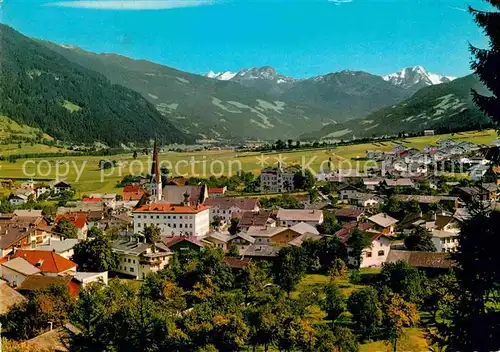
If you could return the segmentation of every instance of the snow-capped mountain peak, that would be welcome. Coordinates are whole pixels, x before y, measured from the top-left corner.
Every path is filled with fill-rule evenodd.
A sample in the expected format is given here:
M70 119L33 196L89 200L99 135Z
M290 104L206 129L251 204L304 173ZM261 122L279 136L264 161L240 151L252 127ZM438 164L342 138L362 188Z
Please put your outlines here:
M382 76L383 79L390 82L395 85L400 86L407 89L416 87L420 87L450 82L457 77L445 76L430 72L422 66L414 66L412 67L407 67L396 73L391 74Z
M242 69L238 72L234 72L228 71L216 73L212 71L208 72L205 76L211 78L221 80L235 80L239 81L258 80L270 80L275 81L278 83L292 82L294 79L290 77L279 74L275 69L269 66L262 67L257 67Z
M221 80L230 80L238 73L236 72L232 72L228 71L215 73L216 72L210 71L204 76L211 78Z

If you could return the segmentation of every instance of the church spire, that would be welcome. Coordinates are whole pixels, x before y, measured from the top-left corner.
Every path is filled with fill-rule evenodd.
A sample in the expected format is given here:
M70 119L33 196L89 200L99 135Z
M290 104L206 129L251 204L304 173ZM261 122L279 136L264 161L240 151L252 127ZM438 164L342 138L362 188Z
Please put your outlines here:
M158 148L156 138L154 142L153 156L150 185L151 191L152 201L160 201L162 198L162 185L160 168L158 152Z

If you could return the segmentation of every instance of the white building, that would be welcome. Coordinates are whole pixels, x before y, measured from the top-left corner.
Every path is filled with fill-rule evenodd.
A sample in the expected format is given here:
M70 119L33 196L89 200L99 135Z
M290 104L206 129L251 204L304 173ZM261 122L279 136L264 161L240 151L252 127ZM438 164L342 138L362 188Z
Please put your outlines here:
M71 259L74 253L74 249L73 249L76 244L81 241L78 239L60 239L60 240L49 237L48 242L40 246L36 247L37 250L41 250L53 252L58 254L67 259Z
M23 194L16 194L18 195L13 195L10 197L9 198L9 202L14 206L19 206L25 204L28 200L28 196L27 196Z
M261 191L275 193L286 192L290 191L294 189L294 181L295 169L284 169L279 165L275 168L267 168L262 170L260 178L261 180Z
M235 214L240 214L247 211L254 212L259 211L260 207L259 200L255 198L210 198L205 201L205 205L210 206L210 222L213 221L215 216L217 216L221 219L222 225L229 224L231 220Z
M108 284L108 273L109 272L106 271L102 272L77 272L73 277L73 279L79 283L81 287L84 287L93 282L98 282L103 284L106 285Z
M176 205L165 203L152 203L140 207L133 211L132 215L133 219L134 233L141 233L146 226L155 225L160 229L162 235L171 236L203 236L209 233L210 227L210 214L209 207L205 205Z
M373 233L372 241L370 247L364 249L361 256L361 261L360 268L376 267L380 267L386 260L390 250L390 239L382 234ZM356 264L356 259L352 257L349 257L350 264Z
M3 279L8 282L10 286L16 287L20 285L26 278L27 276L34 275L40 275L41 271L36 267L23 258L18 257L0 264L0 274Z
M434 243L437 252L454 252L458 245L458 239L459 233L439 230L432 230L432 242Z
M312 209L279 209L277 215L277 221L279 226L287 227L291 227L299 223L303 222L310 225L315 227L317 225L322 224L324 219L322 210Z
M114 253L117 253L119 257L118 266L114 271L118 273L125 274L133 277L136 279L143 279L147 274L161 270L168 264L172 253L164 244L160 242L153 244L141 242L138 238L132 237L123 237L112 242L111 246Z

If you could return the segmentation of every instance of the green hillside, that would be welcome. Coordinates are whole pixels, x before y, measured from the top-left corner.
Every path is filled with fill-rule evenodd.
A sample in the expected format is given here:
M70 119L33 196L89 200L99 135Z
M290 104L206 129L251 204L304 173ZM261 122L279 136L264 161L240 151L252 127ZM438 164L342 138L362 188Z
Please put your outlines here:
M478 110L472 101L470 92L473 87L484 94L488 94L485 88L476 76L470 75L451 82L422 88L410 98L400 103L379 110L362 119L358 119L338 124L330 124L315 132L305 134L300 138L307 139L347 139L353 136L360 137L366 137L388 135L395 135L403 131L407 133L412 132L420 132L426 129L432 129L442 132L446 132L458 130L470 130L491 125L491 120Z
M409 97L410 95L409 91L396 86L382 79L382 77L359 71L343 71L296 82L282 94L283 99L288 99L300 102L307 102L314 105L323 107L325 110L336 111L336 122L363 117L381 108L398 103Z
M111 82L125 86L138 92L155 106L157 110L179 128L199 138L224 138L239 139L254 138L263 139L294 138L306 131L316 130L337 119L339 115L332 111L303 102L297 103L257 89L243 86L237 82L217 80L185 72L143 60L135 60L115 54L94 54L78 48L63 46L48 42L42 42L43 44L74 62L105 75Z
M60 140L89 143L99 141L111 145L117 145L124 142L144 142L156 136L163 142L182 142L191 140L186 134L178 130L137 93L129 89L110 83L106 77L69 61L60 55L37 42L24 36L6 25L0 25L0 114L8 116L17 122L39 129Z

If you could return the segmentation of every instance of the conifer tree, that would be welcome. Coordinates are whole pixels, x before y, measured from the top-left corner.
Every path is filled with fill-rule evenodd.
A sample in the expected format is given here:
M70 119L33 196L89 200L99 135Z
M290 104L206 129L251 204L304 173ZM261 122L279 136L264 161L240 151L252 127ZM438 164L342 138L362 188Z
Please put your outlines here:
M488 48L478 48L470 45L470 50L474 58L471 63L471 68L479 77L493 95L489 96L482 95L473 89L472 93L474 102L480 109L484 113L489 116L496 122L500 122L500 12L496 11L482 11L469 7L469 11L473 16L475 21L489 38L489 44ZM496 0L485 0L498 9L500 9L500 1Z

